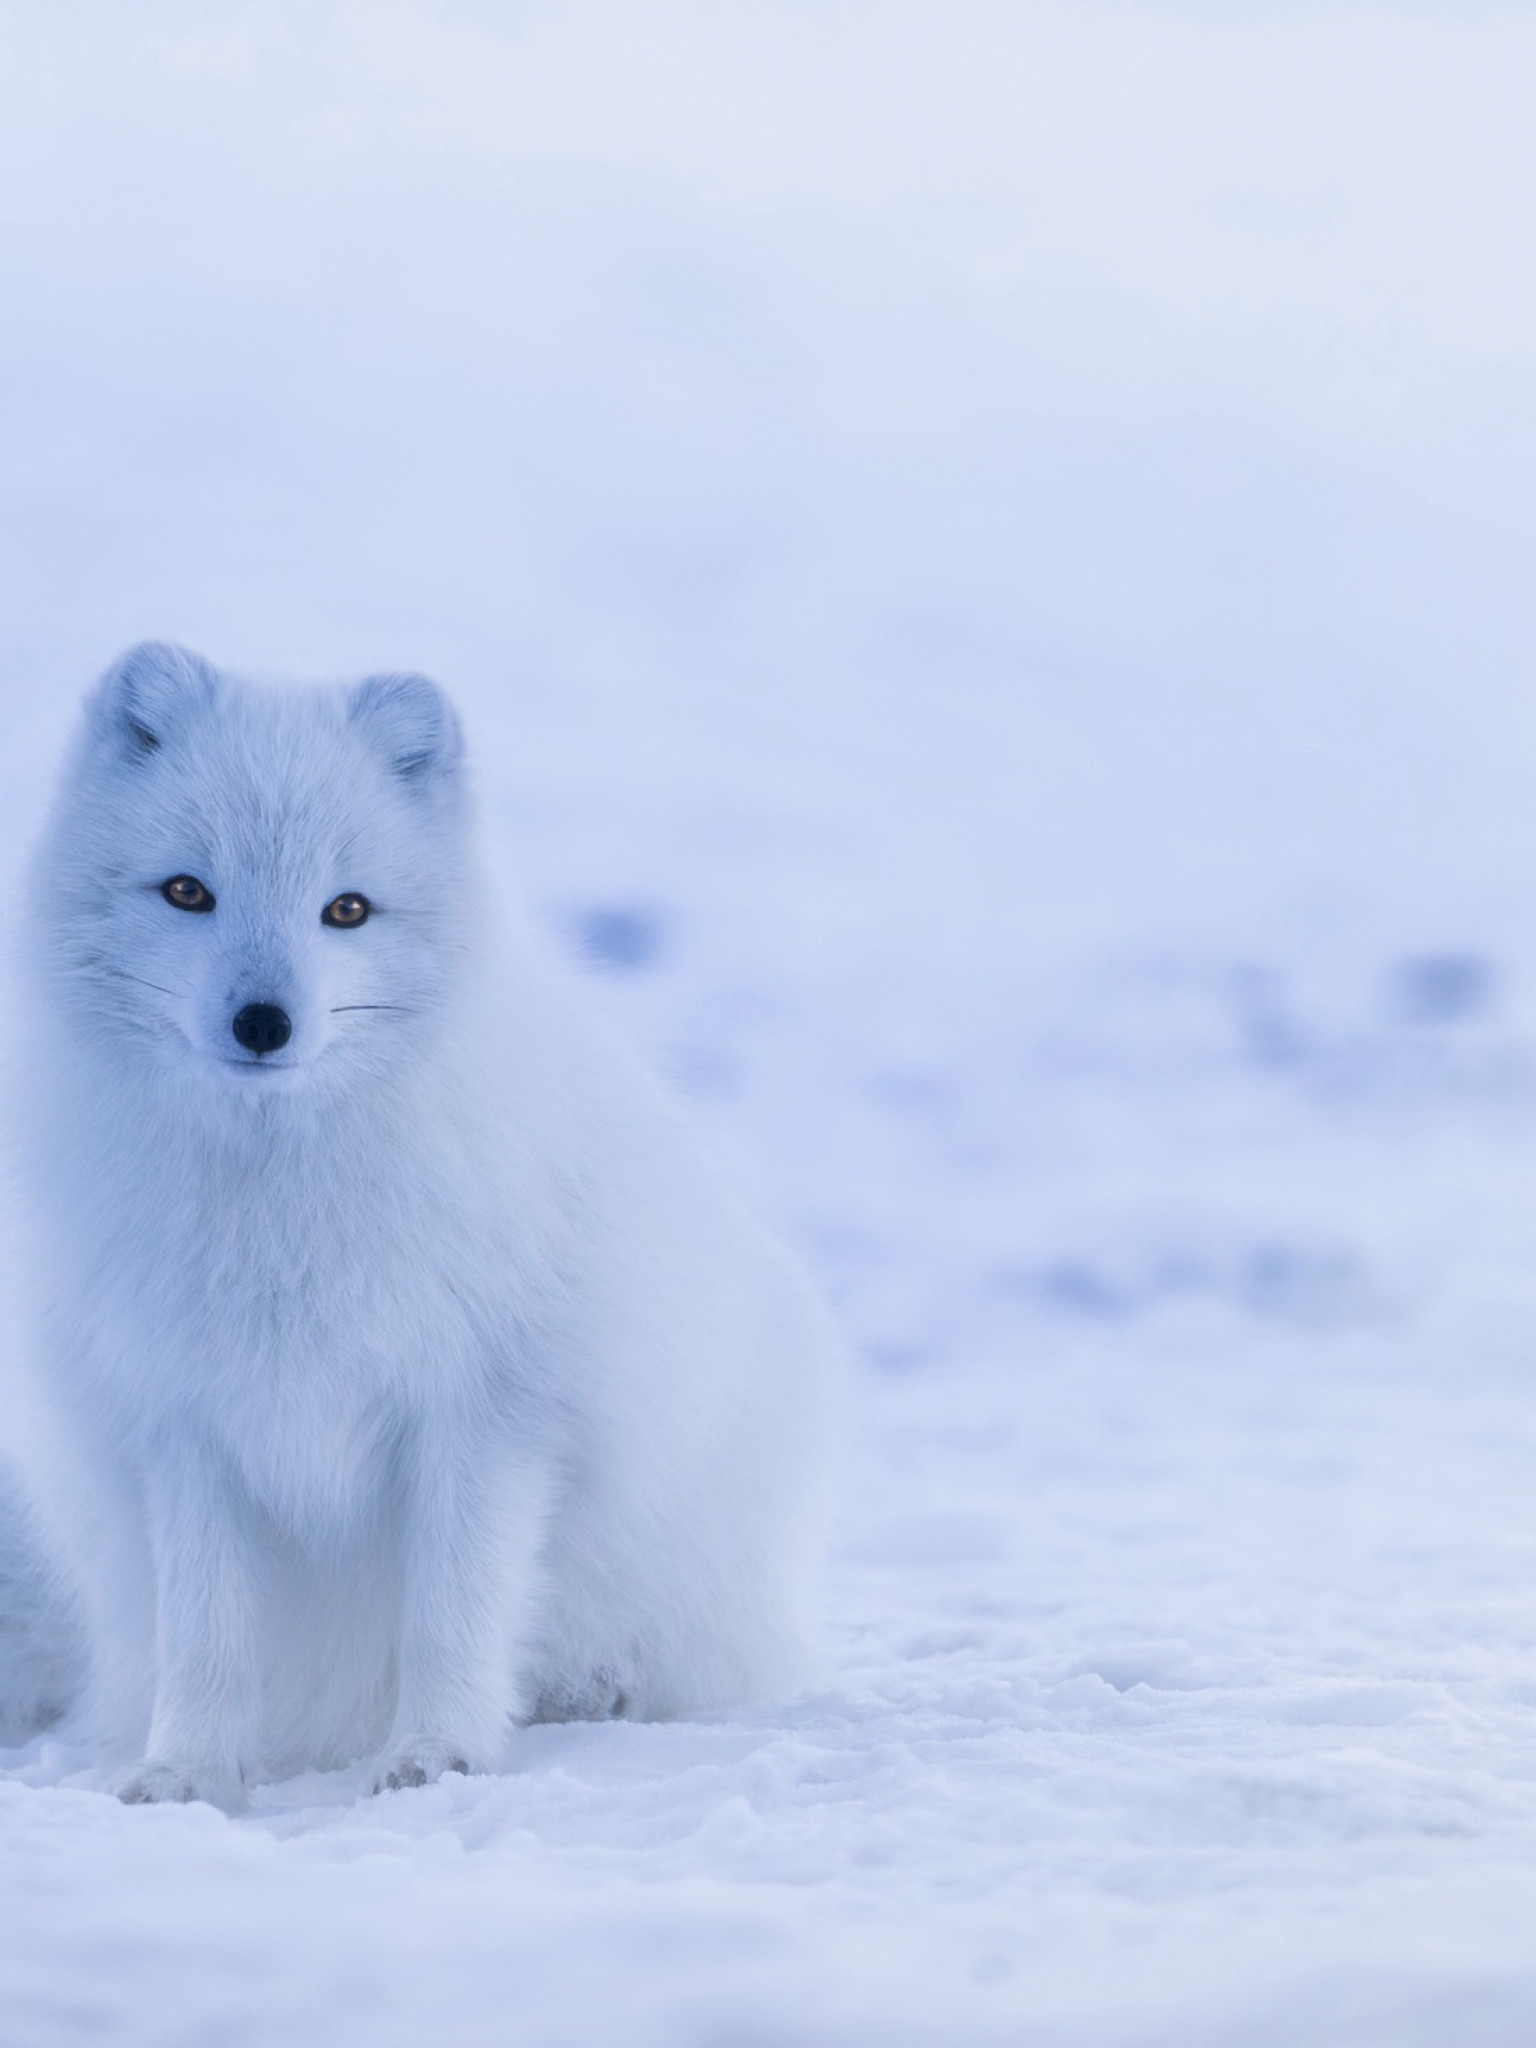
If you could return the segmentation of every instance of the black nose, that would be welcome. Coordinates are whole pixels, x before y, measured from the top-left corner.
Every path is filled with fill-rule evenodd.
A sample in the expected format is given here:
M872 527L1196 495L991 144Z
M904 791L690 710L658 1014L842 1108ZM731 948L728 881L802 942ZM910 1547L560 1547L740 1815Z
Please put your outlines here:
M232 1032L241 1046L259 1056L279 1049L287 1043L291 1035L292 1026L288 1015L275 1004L258 1002L245 1005L232 1019Z

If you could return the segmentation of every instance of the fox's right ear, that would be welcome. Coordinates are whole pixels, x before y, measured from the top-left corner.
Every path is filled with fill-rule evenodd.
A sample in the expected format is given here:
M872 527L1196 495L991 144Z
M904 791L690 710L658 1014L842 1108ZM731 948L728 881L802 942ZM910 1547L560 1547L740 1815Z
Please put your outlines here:
M208 703L218 685L217 671L203 657L170 643L144 642L128 650L104 676L91 703L99 729L132 759L154 754L172 736L188 709Z

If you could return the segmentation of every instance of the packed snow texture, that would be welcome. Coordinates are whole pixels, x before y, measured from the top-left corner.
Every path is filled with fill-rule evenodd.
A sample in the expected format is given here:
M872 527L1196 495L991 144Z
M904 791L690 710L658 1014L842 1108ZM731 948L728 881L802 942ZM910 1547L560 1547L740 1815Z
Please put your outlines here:
M368 1799L361 1771L257 1789L250 1814L120 1807L54 1734L6 1753L0 1784L0 2036L21 2048L98 2041L764 2048L1029 2043L1045 2048L1498 2048L1536 2038L1536 630L1536 273L1529 261L1536 14L1491 0L1185 0L498 7L485 0L137 7L31 0L0 11L2 841L9 896L74 700L121 645L162 633L246 670L329 676L416 665L450 686L477 740L480 789L528 900L829 1291L854 1349L823 1673L804 1696L689 1723L530 1729L513 1773ZM17 1721L70 1679L66 1636L22 1686L8 1632L42 1626L23 1529L0 1552L0 1711Z

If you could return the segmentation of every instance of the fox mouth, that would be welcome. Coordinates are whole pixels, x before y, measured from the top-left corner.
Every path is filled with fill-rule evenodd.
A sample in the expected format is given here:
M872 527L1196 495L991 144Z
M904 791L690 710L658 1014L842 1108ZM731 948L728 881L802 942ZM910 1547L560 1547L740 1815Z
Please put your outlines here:
M286 1074L290 1075L300 1072L307 1063L295 1058L283 1058L270 1055L228 1056L220 1054L214 1063L221 1068L235 1073L254 1076Z

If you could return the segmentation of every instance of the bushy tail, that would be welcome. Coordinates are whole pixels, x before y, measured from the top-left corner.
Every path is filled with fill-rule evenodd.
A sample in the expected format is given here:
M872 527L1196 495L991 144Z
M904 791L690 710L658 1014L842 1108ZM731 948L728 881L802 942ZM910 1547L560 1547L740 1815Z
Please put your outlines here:
M0 1462L0 1747L18 1746L63 1717L77 1700L84 1675L84 1646L78 1613L60 1568L49 1558L17 1475Z

